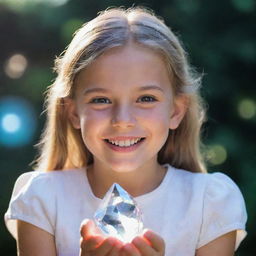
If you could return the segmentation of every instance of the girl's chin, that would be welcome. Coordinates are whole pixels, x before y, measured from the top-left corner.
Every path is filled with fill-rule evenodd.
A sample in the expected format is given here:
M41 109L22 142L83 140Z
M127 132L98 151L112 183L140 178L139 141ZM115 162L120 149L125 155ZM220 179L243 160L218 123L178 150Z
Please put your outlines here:
M131 168L123 167L119 167L117 168L111 168L113 172L114 172L122 174L126 174L134 172L138 169L136 168Z
M122 174L135 172L136 171L142 166L138 165L135 165L130 163L126 164L128 163L116 163L114 164L110 164L108 165L110 170L112 170L114 172Z

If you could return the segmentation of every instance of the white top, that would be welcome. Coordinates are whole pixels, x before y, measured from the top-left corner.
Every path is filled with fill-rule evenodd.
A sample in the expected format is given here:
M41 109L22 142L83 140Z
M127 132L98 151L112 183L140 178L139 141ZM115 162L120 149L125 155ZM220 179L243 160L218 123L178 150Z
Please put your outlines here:
M166 255L175 255L184 256L195 255L195 250L227 232L237 230L236 250L246 235L245 226L247 216L243 197L237 185L227 176L221 173L207 174L189 172L166 165L168 170L163 181L154 191L135 198L143 214L144 227L151 229L163 237L166 244ZM88 218L92 220L94 213L102 200L95 197L89 185L85 169L77 169L75 170L46 172L31 172L22 174L16 182L8 210L5 215L6 224L9 230L16 239L17 235L15 222L16 218L30 223L46 231L55 236L58 256L79 256L80 225L83 219Z

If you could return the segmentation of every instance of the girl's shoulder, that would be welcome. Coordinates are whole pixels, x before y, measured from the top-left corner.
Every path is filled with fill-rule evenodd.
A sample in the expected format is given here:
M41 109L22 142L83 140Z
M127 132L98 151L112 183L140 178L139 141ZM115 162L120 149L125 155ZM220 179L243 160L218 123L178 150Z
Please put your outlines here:
M168 170L172 172L171 176L175 181L180 183L183 187L188 185L194 189L204 189L207 194L218 193L224 193L230 191L238 191L240 194L240 190L236 183L227 175L221 172L207 173L196 173L181 169L173 168L175 167L168 166Z
M34 171L21 174L16 181L13 190L8 209L5 215L5 220L7 227L13 236L17 238L16 221L17 219L25 221L34 225L52 234L55 232L55 227L56 215L60 206L63 206L69 195L78 194L81 190L81 186L79 186L79 181L81 185L82 177L86 171L82 169L76 169L74 170L44 172Z
M13 195L14 195L19 192L23 189L27 189L29 187L35 187L38 191L41 188L45 189L47 186L49 190L50 187L55 187L59 185L57 184L60 184L65 186L65 182L69 184L69 187L72 183L76 183L76 180L80 180L85 174L85 168L80 168L82 169L63 170L51 171L47 172L37 171L26 172L20 175L17 179L15 183L13 191Z
M208 173L195 173L180 169L172 168L174 167L169 166L169 187L173 187L173 192L180 194L181 197L185 197L194 198L194 203L198 204L200 203L206 207L217 209L217 208L222 209L225 205L229 205L231 210L235 208L245 209L245 204L243 196L238 186L229 176L225 174L220 172Z
M170 178L170 186L175 187L172 191L175 195L175 200L186 202L186 207L193 209L192 212L197 211L194 215L194 220L198 215L201 222L201 231L198 244L198 248L204 245L218 237L233 230L237 230L236 248L237 248L246 235L245 226L247 219L246 205L242 194L236 183L227 175L221 172L207 173L194 173L184 170L168 167L172 174L169 174Z

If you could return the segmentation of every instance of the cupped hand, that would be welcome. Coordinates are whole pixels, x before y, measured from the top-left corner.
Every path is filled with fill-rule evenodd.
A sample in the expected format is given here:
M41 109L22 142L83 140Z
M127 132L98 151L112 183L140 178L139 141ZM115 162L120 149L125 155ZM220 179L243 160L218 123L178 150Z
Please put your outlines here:
M84 220L81 225L80 234L81 234L80 245L80 256L106 256L104 255L111 256L116 256L120 255L120 250L122 246L122 242L117 239L113 237L104 237L95 225L93 221L91 220Z
M163 239L158 235L152 231L148 230L147 229L142 236L138 236L133 239L131 243L126 244L122 247L121 254L123 256L164 256L165 252L165 243Z

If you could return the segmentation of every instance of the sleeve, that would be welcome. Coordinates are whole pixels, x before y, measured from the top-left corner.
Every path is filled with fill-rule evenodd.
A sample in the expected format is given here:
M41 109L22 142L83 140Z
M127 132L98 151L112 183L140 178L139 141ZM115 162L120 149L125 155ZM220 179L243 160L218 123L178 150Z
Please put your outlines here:
M235 251L238 247L247 234L245 230L245 224L247 220L247 216L245 204L242 194L237 186L229 177L224 174L220 173L209 174L208 184L206 188L204 198L203 213L203 217L201 229L197 249L220 236L232 231L236 230L237 233Z
M16 240L17 238L17 231L16 224L17 220L21 220L27 222L36 226L50 233L50 234L54 234L55 218L56 214L55 205L55 196L54 196L50 177L46 173L32 172L28 172L30 173L25 173L20 176L15 183L8 210L5 214L5 221L7 228Z

